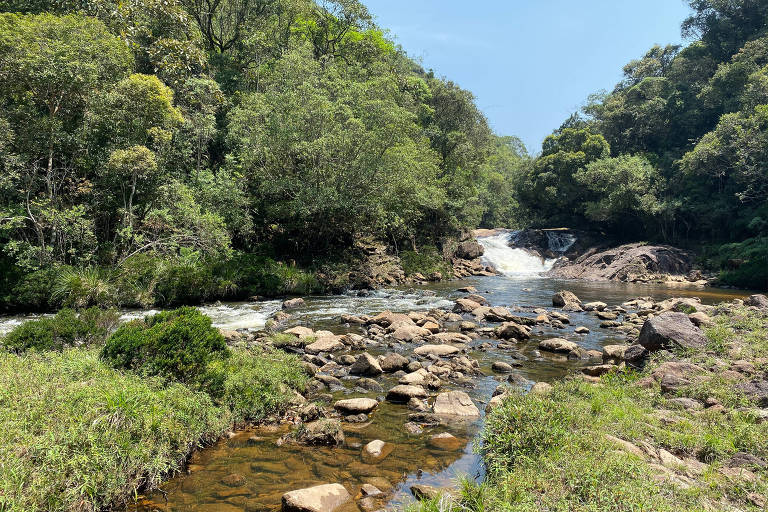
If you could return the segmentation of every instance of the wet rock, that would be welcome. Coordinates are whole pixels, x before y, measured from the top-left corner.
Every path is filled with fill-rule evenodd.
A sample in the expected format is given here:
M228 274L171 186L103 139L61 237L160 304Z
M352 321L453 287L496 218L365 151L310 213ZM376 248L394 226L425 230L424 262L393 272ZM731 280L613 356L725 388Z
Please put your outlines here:
M461 391L450 391L452 392L440 393L437 397L433 406L433 410L436 415L443 416L451 416L472 417L479 416L480 412L471 399L467 394Z
M424 401L417 398L411 398L407 404L408 409L420 412L429 412L429 407Z
M355 362L350 369L350 374L354 375L375 376L380 375L383 371L376 358L366 352L360 354Z
M365 325L369 320L369 318L364 316L358 316L347 314L341 316L340 320L342 324Z
M561 338L549 338L551 339L546 339L539 342L538 348L545 351L557 353L569 353L579 348L577 344Z
M476 293L477 291L477 289L473 286L467 286L457 289L458 292L469 293Z
M557 320L565 324L569 324L570 323L570 319L566 314L556 311L551 311L550 313L549 311L549 316L553 319Z
M454 254L458 259L472 260L481 257L484 253L484 247L480 243L475 240L469 240L462 242L458 245Z
M611 311L599 311L596 316L600 319L608 321L615 320L617 319L619 315L617 312Z
M423 323L422 328L428 331L432 334L437 333L440 331L440 325L437 323L433 321L430 320Z
M407 385L411 385L426 386L431 384L436 377L426 369L422 368L414 372L409 373L403 376L398 380L399 384Z
M351 399L339 400L334 405L335 409L345 414L350 414L369 413L375 409L379 404L376 400L369 398L353 398Z
M528 327L512 322L505 322L496 329L495 333L499 338L506 339L515 339L522 340L529 339L531 335Z
M586 311L603 311L607 306L607 304L603 302L595 301L596 302L591 302L584 304L583 305L583 309Z
M348 354L346 354L339 357L338 360L340 363L348 366L354 364L356 360L355 356Z
M420 501L425 500L429 500L437 497L441 495L442 491L440 488L423 484L417 484L411 486L410 490L413 495L416 499Z
M378 487L369 483L364 483L361 487L360 492L362 496L367 497L373 497L378 496L384 494Z
M460 330L463 331L471 331L475 330L479 326L473 322L466 321L462 321L459 326Z
M406 403L412 398L427 398L427 391L422 386L408 385L397 385L388 391L386 398L389 402Z
M584 326L579 326L574 329L574 332L577 334L587 334L590 332L589 328L588 328Z
M220 481L225 486L233 488L245 486L246 480L242 475L236 473L232 473L222 478Z
M310 403L303 406L299 411L299 415L304 422L308 422L313 421L319 418L321 413L320 409L315 403Z
M496 306L483 311L483 319L487 321L494 322L498 322L511 321L515 317L509 309L504 307Z
M571 311L582 311L581 301L575 294L569 291L563 290L554 294L552 300L553 306L565 309Z
M348 503L352 502L352 497L346 489L340 484L326 484L317 486L293 491L286 493L282 496L282 512L333 512Z
M393 373L400 370L403 370L408 367L409 361L407 358L398 353L390 352L385 355L380 359L379 364L383 372L389 373Z
M436 434L430 437L428 441L429 446L440 450L453 451L462 447L463 445L462 441L449 433L445 432L444 433Z
M287 300L282 303L282 309L293 309L301 307L305 305L304 299L300 298L296 298Z
M497 373L512 373L514 370L513 366L508 363L501 361L497 361L492 364L492 370Z
M406 368L407 372L412 372L422 368L423 365L418 361L411 361Z
M404 424L404 430L410 435L419 435L423 433L423 429L418 423L412 422L408 422Z
M345 438L342 430L340 421L333 419L320 419L308 423L302 424L297 431L295 436L298 443L303 445L314 446L326 445L327 446L335 446L343 443Z
M365 445L362 450L362 458L365 463L370 464L374 464L379 462L386 458L394 449L394 445L380 440L374 440Z
M666 312L649 319L643 325L638 340L641 345L650 351L673 348L700 349L706 346L707 340L701 330L692 323L686 314L674 312Z
M460 352L460 349L451 345L423 345L414 349L414 354L422 356L430 355L441 356L446 356L456 354Z
M318 354L324 352L329 353L344 350L345 346L336 336L322 338L306 346L305 351L310 354Z
M457 313L469 313L481 307L482 305L472 300L465 298L461 298L456 300L455 305L453 311Z
M413 322L407 315L399 313L393 313L390 311L384 311L370 319L370 323L378 325L387 328L397 324L413 324Z

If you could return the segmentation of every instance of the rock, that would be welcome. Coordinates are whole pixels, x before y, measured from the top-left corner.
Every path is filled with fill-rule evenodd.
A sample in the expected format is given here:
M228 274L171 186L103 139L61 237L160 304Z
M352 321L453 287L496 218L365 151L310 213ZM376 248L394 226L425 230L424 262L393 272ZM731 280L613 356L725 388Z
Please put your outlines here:
M563 290L558 292L553 295L552 301L554 307L567 308L571 310L578 311L582 311L581 303L580 299L572 292Z
M226 476L222 478L220 482L224 485L232 488L244 486L246 482L246 480L242 475L235 473Z
M579 348L577 344L561 338L549 338L551 339L546 339L539 342L538 348L545 351L559 353L568 353Z
M537 395L545 395L552 391L553 387L549 384L544 382L537 382L531 387L530 393Z
M672 276L676 276L684 280L684 276L690 271L693 259L691 254L673 247L661 245L657 246L634 243L620 246L609 250L592 249L587 251L581 256L575 259L556 266L549 272L550 276L568 279L583 279L593 281L618 281L629 282L659 280L667 280Z
M350 414L369 413L377 407L378 403L375 399L367 398L353 398L351 399L346 399L335 402L334 407L335 409L340 411L345 414Z
M472 417L479 416L480 412L471 399L465 392L459 391L450 391L452 392L441 393L438 395L433 406L433 410L436 415L445 416L451 416Z
M625 353L629 347L626 345L607 345L603 347L602 358L603 356L603 360L610 360L623 361L625 357Z
M309 328L301 326L296 326L286 330L282 332L286 334L291 334L303 339L304 338L310 337L314 335L314 331Z
M754 455L744 452L736 452L726 464L730 467L742 467L754 469L766 469L768 465L764 460Z
M675 405L683 409L691 411L696 411L704 409L704 405L700 401L696 400L686 397L677 397L677 398L668 399L668 403Z
M423 433L423 428L418 424L414 422L408 422L403 425L405 431L410 435L419 435Z
M499 338L506 339L516 339L520 340L529 339L531 335L529 328L513 322L506 322L496 328L495 333Z
M355 362L350 369L350 374L354 375L377 376L384 372L375 357L365 352L360 354Z
M713 323L710 317L706 313L702 312L696 312L688 315L689 318L694 325L698 327L704 327L712 325Z
M453 451L462 447L463 443L456 437L449 433L445 432L431 436L428 442L428 446L442 450Z
M757 402L762 407L768 406L768 381L760 380L754 380L742 383L737 386L740 391L744 393L745 396L751 400Z
M577 334L587 334L590 332L589 328L588 328L584 326L579 326L574 329L574 332Z
M364 483L361 487L360 492L362 496L367 497L373 497L378 496L384 494L379 488L369 483Z
M431 321L427 321L421 326L425 329L430 333L435 334L433 333L438 333L440 330L440 325L435 322Z
M409 373L403 376L398 380L399 384L409 385L426 386L432 382L436 377L424 368L422 368L414 372Z
M472 340L469 336L456 332L441 332L443 333L434 334L429 337L429 341L435 343L445 343L464 344L469 344Z
M482 306L488 306L489 304L488 300L483 296L475 293L466 296L466 299L473 301L481 305Z
M415 325L401 325L392 333L392 337L400 341L411 342L417 339L426 337L432 334L432 332L426 328Z
M629 346L624 352L624 360L628 362L637 362L643 359L646 355L648 351L643 346L638 343Z
M449 345L423 345L414 349L414 354L422 356L428 355L445 356L456 354L460 352L459 348Z
M600 319L603 320L609 320L607 321L615 320L617 319L619 315L617 312L611 311L598 311L596 316Z
M361 378L355 382L356 386L364 390L365 390L377 393L383 393L384 389L378 382L370 378Z
M475 259L481 257L484 253L484 247L480 243L475 240L467 240L459 244L454 253L457 258L469 260Z
M404 370L409 365L409 360L405 357L397 353L391 352L386 354L380 359L379 364L383 372L388 373L393 373L400 370Z
M363 461L368 464L377 463L387 457L394 449L394 445L380 440L375 440L368 443L363 447L362 456Z
M642 459L646 459L646 454L642 449L630 442L607 434L606 433L605 437L608 441L615 445L620 449L625 452L633 455Z
M320 485L308 488L296 490L286 493L282 497L282 512L333 512L348 503L352 502L352 497L342 484L330 484Z
M700 349L706 346L707 340L701 330L692 323L686 314L674 312L666 312L646 320L639 335L638 342L649 351L673 348Z
M408 409L413 410L419 412L429 412L429 407L424 401L417 398L411 398L407 404Z
M583 305L583 309L586 311L603 311L607 306L607 304L603 302L595 301L596 302L591 302L584 304Z
M305 305L304 299L300 298L296 298L287 300L282 303L282 309L293 309L298 308Z
M321 338L305 347L305 351L310 354L318 354L322 352L336 352L344 349L345 345L336 337L324 337L326 338Z
M429 500L437 497L441 495L442 491L441 489L436 487L423 484L416 484L411 486L410 490L413 495L416 499L420 501L425 500Z
M616 366L608 364L600 365L589 366L582 369L582 373L589 376L594 377L599 377L606 374L610 372L616 368Z
M466 298L461 298L456 300L455 305L453 311L457 313L469 313L481 307L482 305L476 302Z
M754 294L744 300L744 305L749 306L756 307L760 309L768 309L768 299L765 295L759 294Z
M426 398L427 396L426 390L423 387L414 385L397 385L388 391L386 398L389 402L406 403L412 398Z
M382 327L389 327L395 324L413 324L413 322L407 315L399 313L393 313L390 311L384 311L370 319L370 323L378 325Z
M315 446L322 445L335 446L343 443L345 438L342 430L340 421L335 419L322 419L303 424L297 432L296 437L297 441L301 444Z
M483 313L484 320L489 321L496 322L500 322L512 320L515 317L508 308L497 306L482 311Z
M505 362L497 361L492 364L492 370L497 373L512 373L514 370L513 366Z
M477 289L473 286L464 286L466 287L462 287L457 290L458 292L469 293L476 293L477 291Z

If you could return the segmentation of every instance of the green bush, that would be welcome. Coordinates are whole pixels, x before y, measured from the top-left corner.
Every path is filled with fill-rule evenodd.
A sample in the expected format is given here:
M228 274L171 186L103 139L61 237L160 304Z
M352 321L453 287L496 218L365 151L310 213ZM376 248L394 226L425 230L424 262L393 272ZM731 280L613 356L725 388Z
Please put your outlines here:
M449 277L452 272L451 267L435 246L423 246L419 252L413 251L402 251L400 254L401 264L406 275L410 276L417 273L421 273L425 277L434 272L440 272L445 277Z
M63 350L63 348L81 345L88 345L103 342L106 337L117 324L119 316L115 310L102 310L98 308L91 308L78 314L73 309L62 309L54 316L24 322L12 330L3 341L3 345L9 350L16 353L21 353L29 349L42 350Z
M53 287L56 281L58 274L58 270L54 267L48 267L43 269L23 275L15 284L10 295L8 307L10 309L29 311L40 311L49 310L56 307L60 304L53 297Z
M736 286L742 288L764 290L768 289L768 237L757 237L748 239L740 243L725 244L717 247L711 247L704 253L703 264L708 270L719 271L719 282L726 285Z
M178 309L157 314L142 320L133 321L121 326L108 339L102 353L103 359L115 368L131 370L144 375L159 376L187 384L194 388L203 389L215 396L220 392L224 377L218 372L209 367L211 362L228 357L229 353L224 339L218 330L212 327L210 318L191 307L183 307Z

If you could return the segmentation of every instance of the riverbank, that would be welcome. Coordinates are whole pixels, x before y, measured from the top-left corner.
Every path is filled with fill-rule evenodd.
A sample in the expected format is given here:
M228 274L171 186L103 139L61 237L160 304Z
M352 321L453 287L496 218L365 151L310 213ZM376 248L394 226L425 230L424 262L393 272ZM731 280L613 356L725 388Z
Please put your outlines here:
M768 487L765 482L768 456L768 386L765 373L768 366L768 303L764 297L742 305L741 300L701 309L711 313L696 312L706 337L703 345L655 352L640 372L618 366L562 380L536 393L505 392L506 397L488 417L479 446L488 468L488 480L482 485L467 483L462 490L423 502L414 511L549 510L596 511L621 510L765 510Z

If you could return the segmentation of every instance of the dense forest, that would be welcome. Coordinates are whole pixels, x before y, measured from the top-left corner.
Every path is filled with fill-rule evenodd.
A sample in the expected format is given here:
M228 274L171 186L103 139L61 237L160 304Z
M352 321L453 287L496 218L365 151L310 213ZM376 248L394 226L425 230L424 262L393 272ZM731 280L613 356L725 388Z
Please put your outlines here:
M468 91L422 67L396 45L359 0L126 0L0 0L0 300L5 308L36 309L94 305L141 306L186 303L219 297L316 291L333 281L353 259L355 239L379 239L398 251L425 251L473 227L566 226L599 230L621 239L662 241L701 248L712 271L730 266L725 281L749 287L768 264L768 104L768 2L757 0L690 0L692 14L682 27L690 45L657 47L624 68L624 78L611 93L598 94L545 140L539 156L531 157L518 138L495 136Z
M518 203L524 205L530 223L544 225L559 224L597 229L626 240L662 241L703 250L704 264L715 270L726 269L722 277L727 283L764 288L768 286L768 2L761 0L689 0L692 14L682 25L683 35L692 42L686 46L656 46L624 67L623 79L611 92L593 95L584 107L545 140L540 155L512 186Z
M419 67L375 25L366 7L356 0L322 1L303 0L61 1L0 1L0 82L0 245L2 249L2 291L6 305L27 308L113 303L123 305L188 302L219 296L313 290L314 276L275 261L286 261L311 270L343 262L356 237L372 237L398 247L419 248L482 222L508 224L512 214L499 198L509 194L503 172L525 156L518 140L495 138L469 92Z

